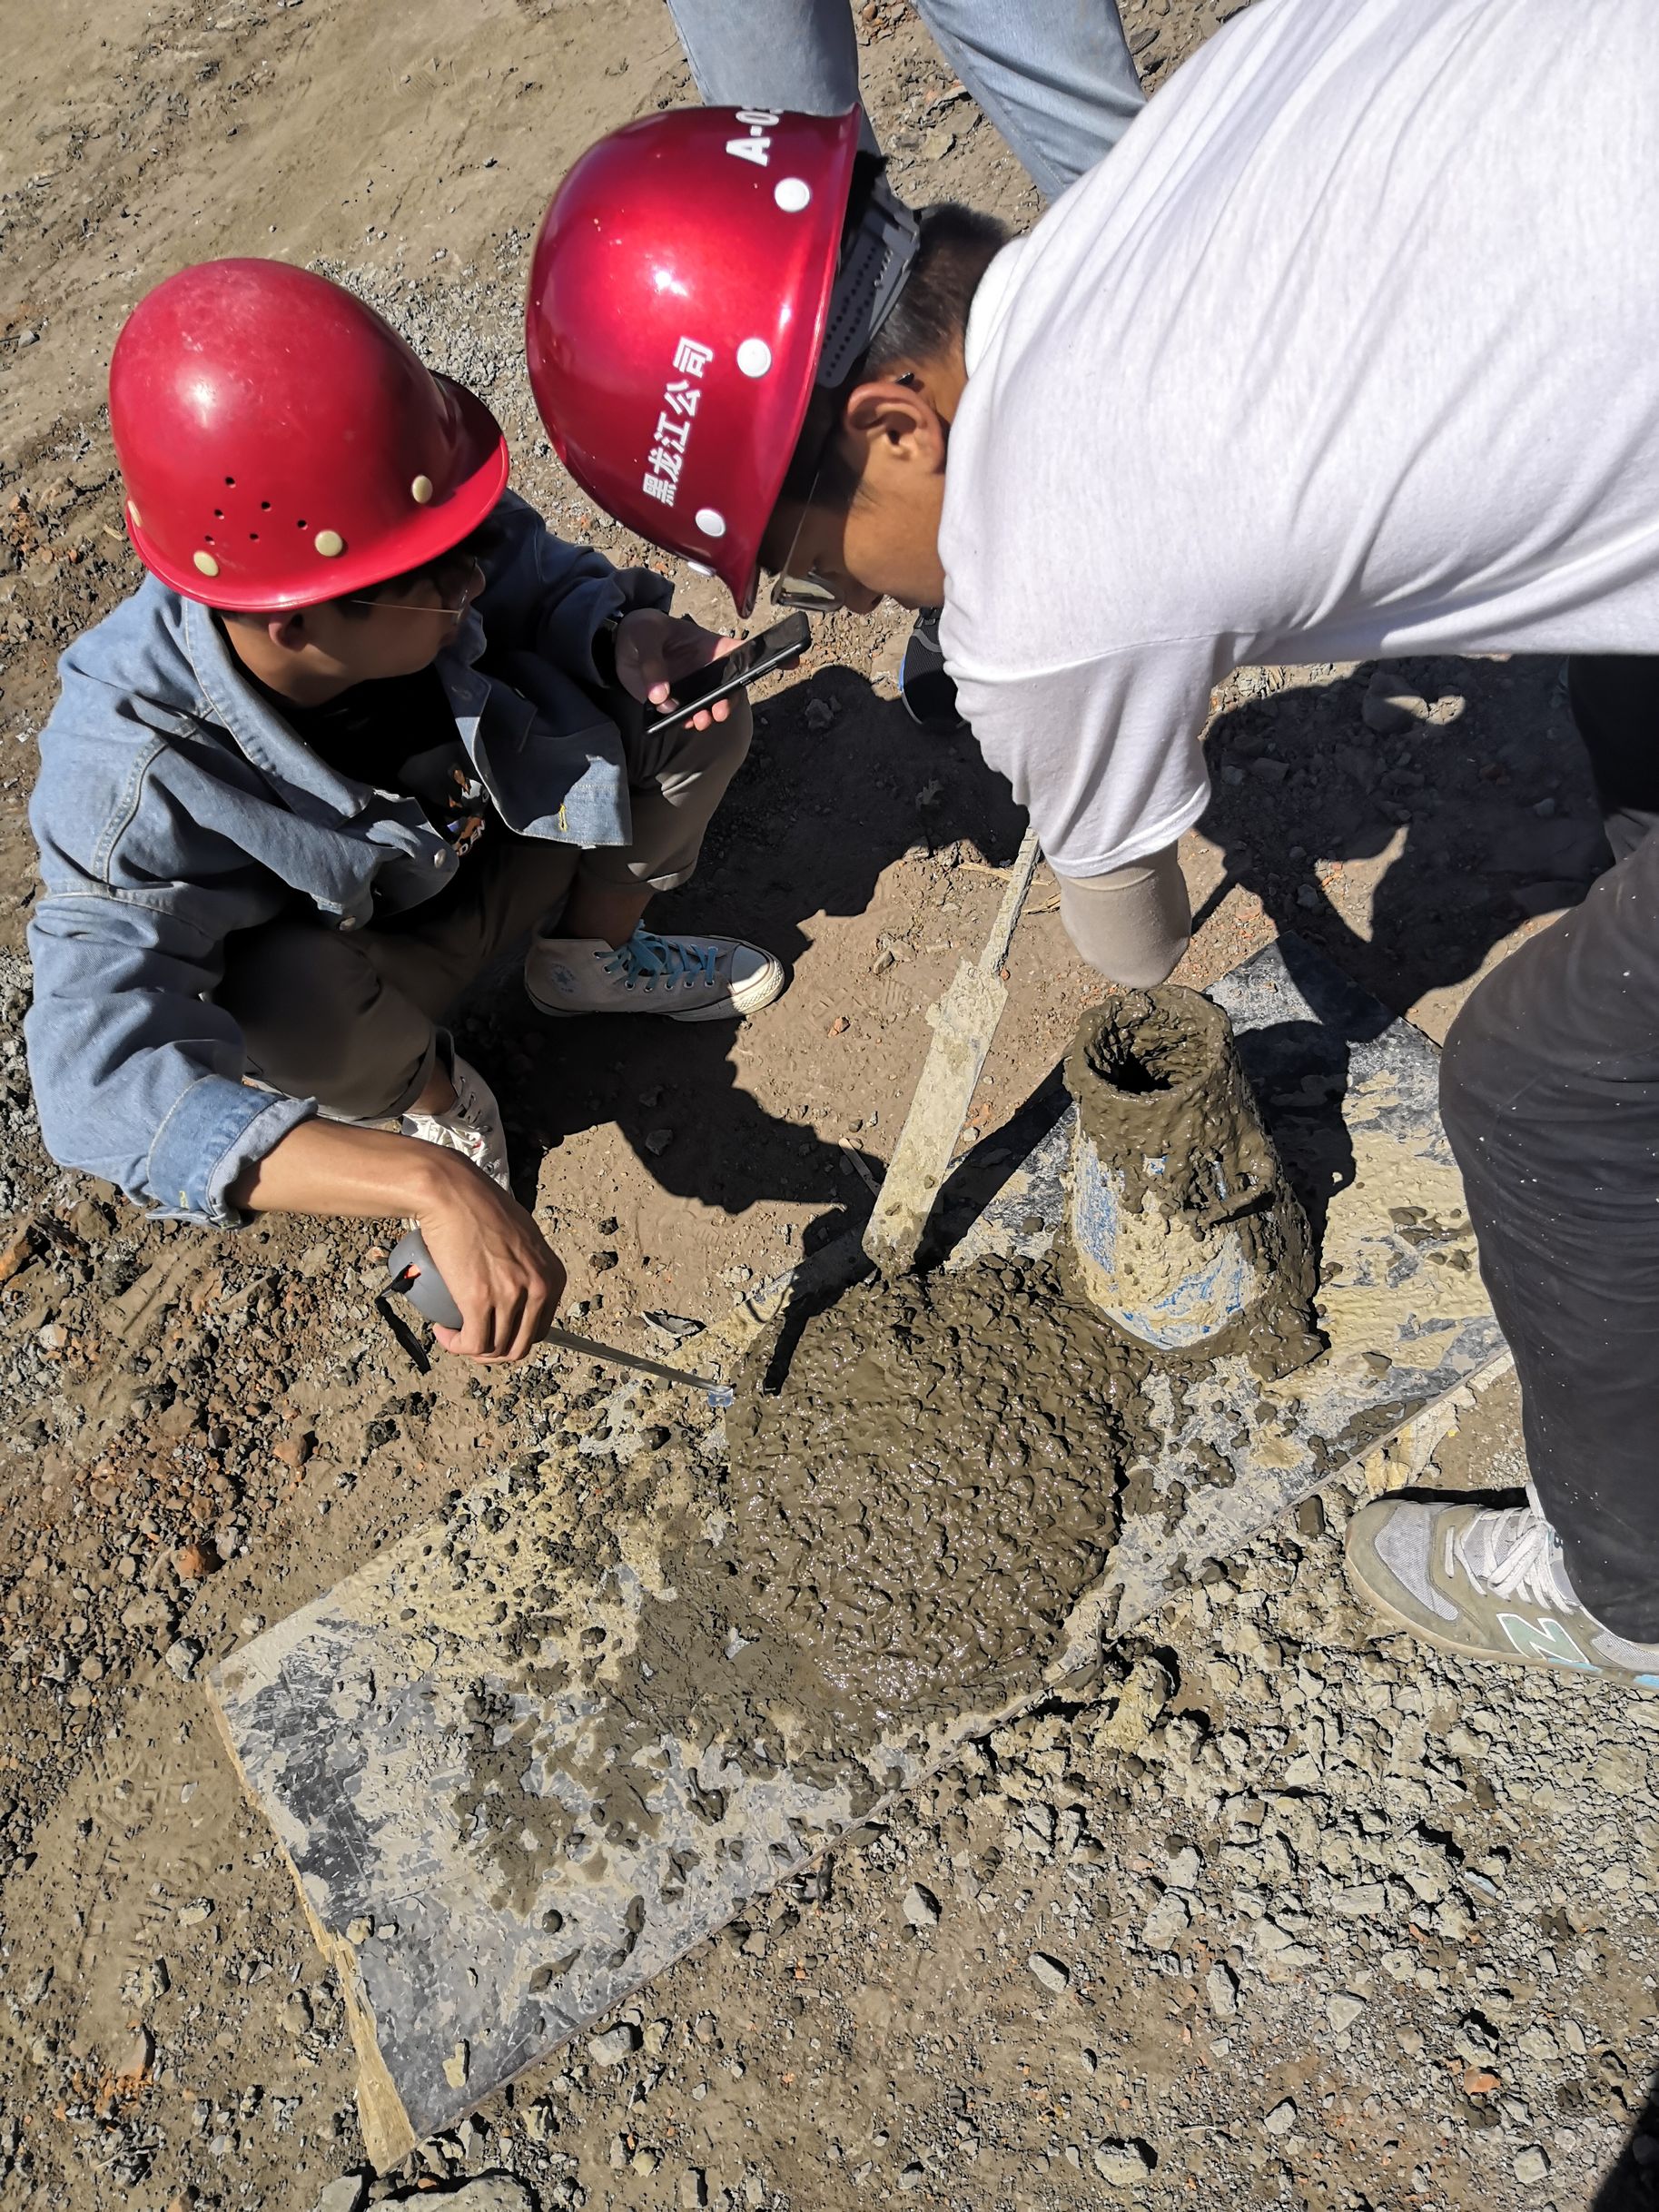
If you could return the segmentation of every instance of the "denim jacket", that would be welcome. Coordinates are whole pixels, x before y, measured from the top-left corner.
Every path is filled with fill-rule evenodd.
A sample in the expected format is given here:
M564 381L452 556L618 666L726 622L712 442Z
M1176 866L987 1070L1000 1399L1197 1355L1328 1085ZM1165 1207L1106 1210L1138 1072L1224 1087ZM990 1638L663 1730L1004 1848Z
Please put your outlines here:
M415 799L373 789L333 769L310 750L244 674L211 611L151 579L62 657L60 697L41 737L41 769L30 808L44 889L29 926L35 995L25 1034L44 1141L55 1160L114 1182L161 1216L228 1226L242 1218L226 1195L238 1177L316 1107L246 1086L242 1035L214 999L226 939L308 901L325 923L349 930L434 895L460 864ZM597 554L559 542L526 502L508 493L492 518L482 557L488 586L436 664L466 748L509 829L588 848L627 844L631 822L620 735L591 696L602 686L591 649L599 624L620 610L667 605L671 587L649 571L617 571ZM512 684L486 670L510 665Z

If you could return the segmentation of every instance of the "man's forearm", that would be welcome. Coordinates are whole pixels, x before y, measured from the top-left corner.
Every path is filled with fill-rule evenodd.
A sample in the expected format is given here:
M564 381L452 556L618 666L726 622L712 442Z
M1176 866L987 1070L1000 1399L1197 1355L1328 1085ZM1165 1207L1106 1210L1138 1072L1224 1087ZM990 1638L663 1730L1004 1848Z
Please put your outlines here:
M249 1210L367 1219L420 1215L439 1198L474 1172L459 1156L407 1136L313 1119L291 1131L265 1156L244 1171L229 1192L233 1203Z

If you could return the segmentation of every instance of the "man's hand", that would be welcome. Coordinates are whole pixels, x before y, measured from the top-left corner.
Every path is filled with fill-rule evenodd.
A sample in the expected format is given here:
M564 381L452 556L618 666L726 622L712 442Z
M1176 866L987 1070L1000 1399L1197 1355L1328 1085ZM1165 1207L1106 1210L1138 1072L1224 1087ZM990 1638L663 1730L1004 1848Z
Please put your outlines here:
M524 1359L552 1323L566 1286L566 1271L528 1211L481 1171L472 1169L465 1179L453 1178L420 1208L418 1218L430 1257L463 1318L460 1330L435 1327L434 1338L445 1349L489 1365Z
M463 1328L434 1332L444 1348L488 1363L523 1359L552 1322L566 1284L566 1271L523 1207L459 1153L405 1136L316 1119L294 1127L262 1159L246 1169L230 1193L232 1203L256 1212L290 1211L314 1217L379 1219L415 1216L433 1261L462 1315Z
M617 681L636 699L663 711L676 704L673 695L674 681L706 666L711 660L731 650L739 640L707 631L688 617L676 617L658 609L637 609L624 617L616 630L615 658ZM731 699L719 700L688 718L688 726L699 731L729 717Z

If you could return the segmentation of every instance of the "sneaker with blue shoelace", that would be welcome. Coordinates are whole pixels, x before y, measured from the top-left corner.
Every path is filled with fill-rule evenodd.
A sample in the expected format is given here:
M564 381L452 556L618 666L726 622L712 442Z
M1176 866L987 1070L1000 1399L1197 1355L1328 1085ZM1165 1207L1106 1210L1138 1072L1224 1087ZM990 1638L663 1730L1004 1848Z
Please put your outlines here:
M533 1003L546 1014L559 1016L601 1013L649 1013L686 1022L742 1018L772 1002L785 988L785 969L775 956L746 941L722 936L696 937L659 935L639 927L620 949L601 941L536 936L524 961L526 990Z
M1587 1678L1600 1675L1648 1688L1659 1688L1659 1645L1630 1642L1599 1622L1582 1604L1568 1579L1558 1534L1534 1505L1497 1509L1453 1499L1426 1499L1397 1496L1379 1498L1360 1508L1350 1524L1346 1548L1347 1573L1358 1595L1389 1621L1441 1649L1472 1658L1518 1664Z

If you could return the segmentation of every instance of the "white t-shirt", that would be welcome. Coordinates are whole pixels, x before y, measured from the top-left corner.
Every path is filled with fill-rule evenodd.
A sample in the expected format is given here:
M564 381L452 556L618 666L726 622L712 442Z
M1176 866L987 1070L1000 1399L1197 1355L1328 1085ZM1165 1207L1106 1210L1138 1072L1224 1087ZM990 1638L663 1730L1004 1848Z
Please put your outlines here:
M1158 849L1198 820L1209 790L1199 741L1212 686L1236 666L1468 651L1659 650L1659 6L1637 0L1259 0L1175 75L1107 159L994 262L975 298L966 347L969 380L952 433L941 546L948 582L941 640L967 717L990 762L1008 775L1060 873L1091 876Z

